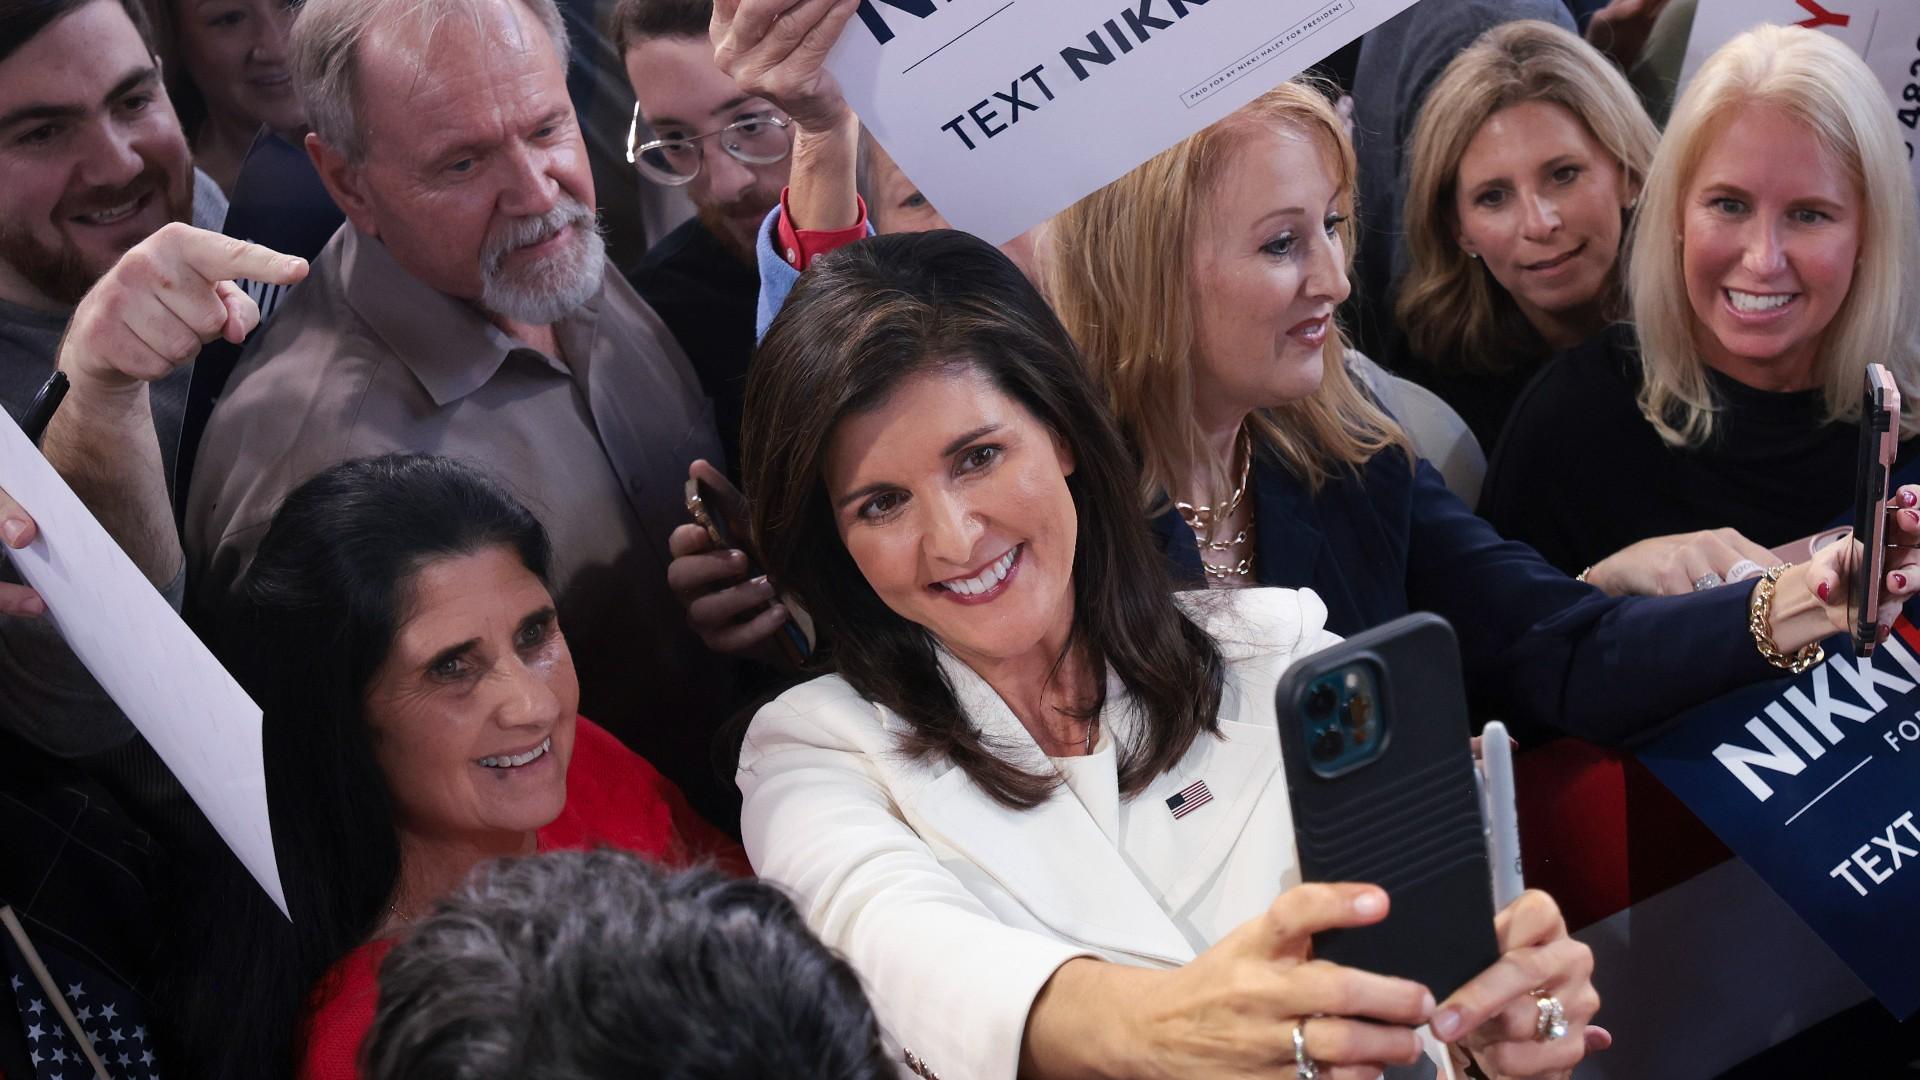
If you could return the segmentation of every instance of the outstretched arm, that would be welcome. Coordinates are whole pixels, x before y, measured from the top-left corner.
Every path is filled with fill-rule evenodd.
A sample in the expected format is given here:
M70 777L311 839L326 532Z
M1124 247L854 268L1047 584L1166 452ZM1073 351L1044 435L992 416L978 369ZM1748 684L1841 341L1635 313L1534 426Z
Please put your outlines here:
M62 344L57 364L73 386L42 440L45 456L129 556L158 588L173 581L183 565L146 386L195 358L202 345L220 336L239 344L260 320L257 305L231 279L243 277L281 285L299 281L306 273L306 261L222 235L172 223L131 249L80 302Z

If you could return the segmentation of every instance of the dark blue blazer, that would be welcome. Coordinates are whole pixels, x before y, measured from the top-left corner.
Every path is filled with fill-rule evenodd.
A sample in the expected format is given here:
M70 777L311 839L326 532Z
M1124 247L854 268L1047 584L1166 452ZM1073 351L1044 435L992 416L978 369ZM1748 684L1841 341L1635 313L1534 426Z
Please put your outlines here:
M1746 626L1751 585L1735 585L1679 597L1614 599L1561 573L1526 545L1504 539L1446 488L1440 474L1423 459L1411 470L1404 455L1390 450L1378 454L1361 469L1344 471L1313 494L1277 459L1262 451L1253 468L1258 579L1262 585L1312 589L1327 603L1329 629L1346 637L1412 611L1431 611L1450 621L1458 636L1474 711L1611 745L1632 741L1685 709L1737 687L1779 674L1760 658ZM1169 566L1183 588L1205 585L1194 537L1174 509L1151 522Z

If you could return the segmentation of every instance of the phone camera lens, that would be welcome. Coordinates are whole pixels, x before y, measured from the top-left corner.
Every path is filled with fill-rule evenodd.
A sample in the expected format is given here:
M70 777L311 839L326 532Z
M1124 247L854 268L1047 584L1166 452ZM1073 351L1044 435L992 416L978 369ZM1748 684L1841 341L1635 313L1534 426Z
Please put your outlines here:
M1337 694L1333 687L1323 683L1313 687L1307 695L1305 706L1309 716L1317 718L1331 717L1337 704Z
M1345 748L1345 740L1339 727L1330 726L1320 730L1313 738L1310 747L1310 752L1315 761L1330 762L1338 758Z
M1366 744L1372 740L1373 711L1370 697L1363 693L1358 693L1349 699L1346 706L1344 721L1356 744Z

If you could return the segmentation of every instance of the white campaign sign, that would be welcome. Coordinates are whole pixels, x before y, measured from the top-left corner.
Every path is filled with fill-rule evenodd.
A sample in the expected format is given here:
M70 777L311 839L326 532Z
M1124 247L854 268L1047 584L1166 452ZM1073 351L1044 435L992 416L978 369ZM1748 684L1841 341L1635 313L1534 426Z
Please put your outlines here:
M24 579L46 601L50 619L85 666L146 739L221 836L284 914L287 910L274 853L264 777L261 710L185 624L5 412L0 412L0 484L34 519L40 536L25 549L6 552Z
M952 224L1001 244L1341 48L1414 0L865 0L828 62L850 103L908 176Z
M1740 33L1764 23L1794 24L1815 28L1842 41L1863 57L1883 86L1904 138L1910 164L1915 164L1915 143L1920 140L1920 25L1920 3L1915 0L1700 0L1688 43L1680 84L1682 92L1706 59L1721 46Z

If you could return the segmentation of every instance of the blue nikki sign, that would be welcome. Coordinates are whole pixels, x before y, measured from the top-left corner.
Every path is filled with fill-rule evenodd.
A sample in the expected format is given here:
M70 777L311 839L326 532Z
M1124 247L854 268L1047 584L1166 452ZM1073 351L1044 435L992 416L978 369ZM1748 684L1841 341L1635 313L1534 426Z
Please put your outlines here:
M1639 751L1639 758L1780 895L1902 1020L1920 1008L1920 852L1920 638L1920 601L1910 603L1893 636L1865 660L1854 658L1844 636L1827 642L1828 659L1803 675L1748 687L1689 712L1667 734Z

